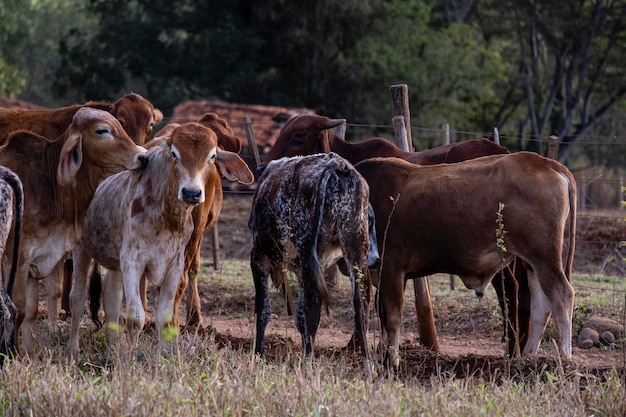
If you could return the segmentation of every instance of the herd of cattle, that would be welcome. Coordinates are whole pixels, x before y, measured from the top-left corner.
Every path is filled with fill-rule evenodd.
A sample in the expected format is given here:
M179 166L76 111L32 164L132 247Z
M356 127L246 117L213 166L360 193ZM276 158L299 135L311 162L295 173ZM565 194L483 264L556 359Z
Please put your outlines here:
M421 342L435 351L438 347L427 276L438 272L455 274L480 297L492 281L503 312L509 355L536 354L548 319L553 315L562 356L571 357L572 321L574 291L570 283L575 239L576 191L574 176L560 163L529 152L512 153L488 140L467 141L420 152L404 152L381 137L350 144L331 130L345 120L302 114L288 120L261 166L249 221L253 239L250 263L255 289L256 353L264 354L264 333L270 317L268 275L276 287L283 284L291 270L301 282L295 319L306 357L311 357L323 303L330 305L326 276L336 267L351 279L355 319L354 340L362 354L365 372L372 372L373 362L367 339L368 310L375 305L381 322L381 353L389 371L399 366L398 345L406 280L416 281L416 304ZM80 354L79 331L89 291L92 319L99 326L100 297L108 324L119 321L122 297L126 298L126 328L132 342L145 323L147 281L159 288L155 319L159 340L167 345L170 325L177 329L182 298L187 290L187 324L197 324L201 317L198 283L202 235L216 223L222 207L222 178L250 185L255 177L240 157L241 143L225 120L210 112L196 122L167 125L153 136L153 128L164 119L162 113L140 95L129 94L112 103L93 102L51 110L0 110L0 245L4 286L0 286L0 361L13 354L33 355L37 349L32 327L37 314L39 280L46 279L49 291L48 316L58 318L61 288L69 289L71 332L66 352L73 358ZM120 327L106 325L107 341L115 345ZM496 215L504 222L503 239L497 240ZM100 265L107 271L100 277Z

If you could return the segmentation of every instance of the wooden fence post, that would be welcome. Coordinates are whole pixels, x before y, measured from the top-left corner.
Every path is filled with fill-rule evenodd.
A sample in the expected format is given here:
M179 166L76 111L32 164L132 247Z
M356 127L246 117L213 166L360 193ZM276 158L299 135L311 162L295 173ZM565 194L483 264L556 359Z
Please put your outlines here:
M443 146L448 145L451 143L450 134L450 128L448 123L446 123L442 125L442 126Z
M251 120L249 116L244 116L243 120L244 122L244 127L250 150L253 157L253 161L254 165L252 170L254 175L255 179L259 179L258 178L257 168L260 163L260 157L253 130L252 129L252 124Z
M450 132L450 128L448 123L446 123L442 125L443 138L443 146L448 145L451 143ZM455 279L454 275L450 274L449 277L449 282L450 290L453 291L455 290Z
M405 84L400 84L398 85L391 85L390 90L392 101L393 116L402 116L404 119L404 124L406 128L408 148L411 152L413 148L411 130L408 94L408 86Z
M558 152L560 143L560 139L556 136L553 135L549 137L548 149L547 152L547 157L556 160L558 159Z
M395 140L398 147L407 153L409 150L408 140L407 133L407 129L404 121L404 117L400 115L392 117L392 125L393 127Z

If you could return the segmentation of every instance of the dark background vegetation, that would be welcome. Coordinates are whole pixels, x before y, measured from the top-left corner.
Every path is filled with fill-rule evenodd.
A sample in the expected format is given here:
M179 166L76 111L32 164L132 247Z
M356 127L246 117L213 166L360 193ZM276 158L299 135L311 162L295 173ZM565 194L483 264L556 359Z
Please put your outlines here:
M562 138L559 160L570 163L602 165L615 172L626 166L623 114L626 110L626 0L574 0L552 1L518 0L318 0L314 1L254 0L3 0L0 4L0 94L51 107L92 100L113 100L132 90L151 100L168 116L175 105L187 100L201 99L310 108L323 115L346 118L351 123L371 126L370 137L380 123L388 126L391 115L389 85L405 83L409 86L412 125L433 128L449 123L455 131L488 133L498 126L504 145L512 149L541 151L549 134ZM429 145L420 135L413 135L415 147L420 150ZM592 147L567 146L583 141L596 145Z

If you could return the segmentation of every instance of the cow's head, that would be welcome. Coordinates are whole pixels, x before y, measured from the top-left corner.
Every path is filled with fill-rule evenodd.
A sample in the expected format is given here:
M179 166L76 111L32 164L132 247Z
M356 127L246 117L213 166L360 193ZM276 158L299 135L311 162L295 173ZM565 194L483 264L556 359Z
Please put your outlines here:
M65 138L61 152L57 172L57 180L60 185L65 186L72 184L81 166L89 166L87 182L95 187L103 179L111 175L126 169L138 169L146 165L145 149L136 145L124 130L118 120L109 113L105 111L87 107L83 107L76 112L70 125L64 134Z
M232 129L225 120L221 118L215 113L206 113L198 122L198 123L211 129L216 133L220 149L226 150L231 152L240 153L242 146L240 138L235 135Z
M333 119L323 116L308 114L302 114L293 117L286 122L281 131L276 141L266 156L262 164L257 167L259 173L263 171L269 162L276 159L301 155L309 155L317 153L329 153L331 149L330 141L336 136L330 129L345 123L345 119Z
M124 96L117 100L113 105L111 112L120 122L125 131L137 144L142 145L146 143L153 131L155 126L163 120L163 115L161 111L153 106L152 103L136 93L132 93Z
M251 172L243 160L235 153L219 149L217 135L213 130L193 122L181 125L172 130L171 135L163 142L169 147L174 163L174 168L179 181L178 198L188 203L197 204L205 201L205 187L210 175L215 172L212 168L213 163L217 165L224 176L231 181L237 181L247 184L253 183L254 178Z

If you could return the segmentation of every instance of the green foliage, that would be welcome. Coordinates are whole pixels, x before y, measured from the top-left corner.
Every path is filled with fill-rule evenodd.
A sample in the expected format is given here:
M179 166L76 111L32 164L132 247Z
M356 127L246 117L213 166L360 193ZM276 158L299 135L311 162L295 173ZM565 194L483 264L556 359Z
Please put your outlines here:
M0 5L0 40L0 93L15 97L19 93L20 99L43 105L53 106L61 103L53 100L51 89L54 70L60 65L59 54L59 40L64 32L70 27L87 28L91 27L90 18L85 14L83 6L87 0L5 0ZM64 100L72 100L77 98L68 93Z
M0 57L0 95L8 97L14 97L20 92L24 85L26 81L24 77L20 76L18 69L8 64Z

